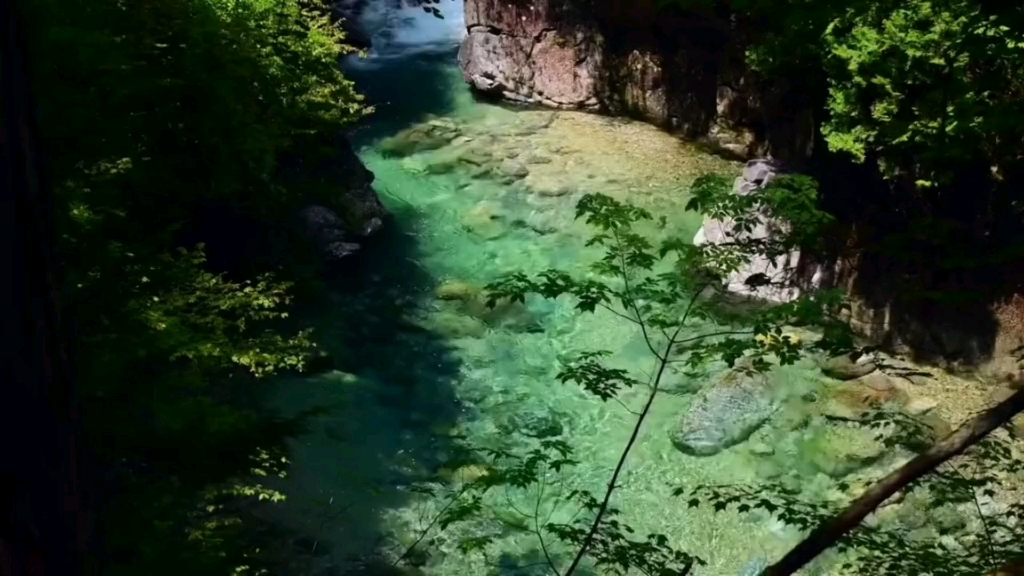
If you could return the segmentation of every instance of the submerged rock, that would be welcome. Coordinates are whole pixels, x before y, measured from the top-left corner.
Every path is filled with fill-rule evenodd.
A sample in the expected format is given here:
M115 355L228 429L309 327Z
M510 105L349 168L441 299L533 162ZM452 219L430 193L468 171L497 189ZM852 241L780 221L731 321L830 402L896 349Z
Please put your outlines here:
M461 222L465 229L486 239L494 239L503 236L507 231L502 218L494 207L486 203L481 203L470 210L462 217Z
M467 301L476 297L480 291L477 287L471 284L453 279L438 286L435 293L440 300L454 300Z
M833 478L841 478L860 470L876 462L886 454L886 449L883 443L877 439L875 431L869 428L857 426L824 426L808 431L803 439L800 449L802 459L812 465L816 470Z
M454 122L447 120L433 120L426 123L411 127L382 141L378 146L381 153L387 156L403 157L422 152L439 149L449 144L456 138L461 135L461 130Z
M561 414L550 410L527 410L515 412L499 424L499 429L506 433L518 433L532 438L543 439L560 436L564 431Z
M717 383L700 394L687 411L673 437L673 442L678 449L688 454L702 456L712 455L745 440L771 417L777 407L764 375L749 375L731 370Z
M445 338L457 339L464 338L482 338L487 332L487 326L478 319L450 310L444 310L433 314L415 323L416 327L429 331Z

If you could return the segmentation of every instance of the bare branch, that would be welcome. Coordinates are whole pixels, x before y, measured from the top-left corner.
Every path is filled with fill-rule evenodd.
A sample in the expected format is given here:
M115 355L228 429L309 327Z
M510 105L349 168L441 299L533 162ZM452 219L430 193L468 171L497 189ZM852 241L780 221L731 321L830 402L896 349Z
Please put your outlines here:
M941 464L975 444L997 428L1005 424L1024 409L1024 389L1020 389L1009 398L974 418L944 439L903 466L873 485L839 514L821 524L778 562L767 569L762 576L790 576L854 529L871 513L888 498L937 468Z

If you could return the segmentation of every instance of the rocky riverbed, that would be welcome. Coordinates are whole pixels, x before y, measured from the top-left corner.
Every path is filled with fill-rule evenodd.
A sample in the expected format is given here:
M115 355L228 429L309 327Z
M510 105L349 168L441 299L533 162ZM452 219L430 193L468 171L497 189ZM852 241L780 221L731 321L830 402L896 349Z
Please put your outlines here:
M581 275L599 253L584 244L590 231L574 218L574 205L585 192L600 192L638 204L667 219L642 228L650 236L693 238L703 217L683 211L691 181L706 171L738 173L742 166L704 153L649 125L568 111L513 110L474 102L456 81L443 106L421 110L405 126L357 139L361 158L376 175L375 186L397 222L374 247L367 250L355 286L339 292L317 314L325 344L341 370L283 383L275 403L290 412L317 405L328 408L296 447L296 466L287 486L286 520L316 543L312 552L323 566L343 567L373 551L393 559L429 527L458 485L488 473L467 447L523 451L543 439L563 438L581 463L549 486L545 496L525 492L494 493L485 500L481 520L430 535L418 545L414 563L423 574L539 574L540 543L517 512L535 505L557 521L572 514L557 498L575 489L602 490L630 433L644 390L629 390L616 401L604 402L554 377L562 362L580 349L609 349L613 364L640 376L654 363L637 329L610 313L578 314L570 302L535 300L488 308L481 287L507 271L537 272L554 266ZM638 533L660 532L676 546L705 556L704 576L736 574L753 560L777 557L800 536L796 531L758 514L691 509L672 490L702 484L778 482L811 500L841 502L910 455L884 446L884 437L860 425L870 411L883 406L919 417L936 438L993 400L993 384L924 371L898 358L875 354L856 358L810 359L754 379L711 365L700 379L671 373L626 467L615 503ZM459 551L461 538L484 534L494 537L483 554Z

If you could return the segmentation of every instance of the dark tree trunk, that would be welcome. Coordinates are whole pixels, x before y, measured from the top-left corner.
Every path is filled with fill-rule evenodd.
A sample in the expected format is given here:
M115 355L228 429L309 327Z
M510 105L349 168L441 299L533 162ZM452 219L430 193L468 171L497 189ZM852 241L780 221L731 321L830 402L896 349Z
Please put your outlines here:
M0 430L3 446L0 464L0 571L3 576L77 576L82 573L88 518L84 504L82 480L82 448L77 399L68 350L66 319L61 318L54 272L51 192L41 163L27 74L23 33L15 0L0 1L3 28L0 58L3 112L0 158L3 180L2 224L4 269L2 273L11 297L3 311L2 326L7 341L3 343L3 389L0 393Z

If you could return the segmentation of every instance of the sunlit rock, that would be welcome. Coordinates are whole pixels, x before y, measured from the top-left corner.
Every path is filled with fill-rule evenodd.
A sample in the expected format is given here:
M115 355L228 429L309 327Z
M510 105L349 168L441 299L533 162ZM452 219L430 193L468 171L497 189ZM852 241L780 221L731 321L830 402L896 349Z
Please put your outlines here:
M875 363L866 357L855 358L848 355L839 355L841 356L829 357L820 359L818 363L819 367L826 376L839 380L850 380L865 376L875 371L877 367Z
M906 404L909 399L905 391L889 382L885 384L886 378L884 374L877 373L880 377L874 378L870 375L864 379L853 380L839 384L828 386L818 403L817 412L822 415L832 418L846 420L861 420L867 416L873 411L887 405L899 407Z

